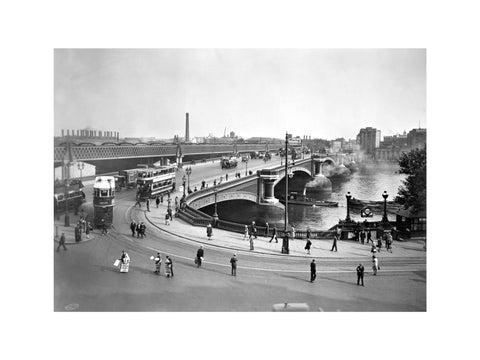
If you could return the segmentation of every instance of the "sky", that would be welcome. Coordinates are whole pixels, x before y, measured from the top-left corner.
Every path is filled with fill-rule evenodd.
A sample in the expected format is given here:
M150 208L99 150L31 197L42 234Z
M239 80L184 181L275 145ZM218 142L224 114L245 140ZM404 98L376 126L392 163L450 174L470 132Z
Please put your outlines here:
M104 131L118 131L121 137L153 137L163 139L185 135L185 112L190 114L190 137L213 135L220 136L231 131L245 138L257 136L284 138L286 131L295 136L330 139L341 137L354 140L360 128L370 126L381 130L382 136L391 135L419 127L426 128L426 49L55 49L54 54L54 136L60 136L62 129L92 129Z

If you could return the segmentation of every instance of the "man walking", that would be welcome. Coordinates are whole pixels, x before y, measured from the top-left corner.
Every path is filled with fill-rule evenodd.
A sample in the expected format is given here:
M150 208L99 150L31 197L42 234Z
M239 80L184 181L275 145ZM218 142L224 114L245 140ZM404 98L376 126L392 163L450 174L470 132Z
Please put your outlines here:
M333 243L332 246L331 251L333 251L337 252L337 235L334 235L333 239Z
M364 244L365 242L365 240L366 236L365 231L362 230L360 234L361 244Z
M233 254L232 258L230 259L231 267L231 274L232 276L236 276L237 261L236 254Z
M108 234L107 228L105 223L105 219L102 218L101 221L101 226L102 230L101 235L106 234L104 235Z
M203 245L201 245L201 246L197 251L196 259L195 260L196 265L197 263L197 268L199 268L201 266L204 255Z
M360 285L360 279L361 281L361 285L364 286L364 267L361 263L357 266L356 270L357 274L357 285Z
M147 211L150 212L150 200L148 199L147 198L146 203Z
M166 259L166 276L168 277L172 277L174 276L173 269L173 262L169 256L167 254Z
M257 238L257 230L255 222L256 221L252 221L252 235L253 235L256 240Z
M369 229L367 233L367 244L371 241L373 244L371 230Z
M275 238L277 244L278 242L277 233L277 229L275 225L272 232L272 236L269 242L273 242L271 241Z
M313 282L315 281L316 277L316 266L315 259L312 259L312 262L310 264L310 272L311 276L310 281Z
M138 192L136 198L136 202L134 206L135 207L138 205L141 209L140 195Z
M157 195L155 202L156 202L156 207L158 208L159 207L160 199Z
M265 224L265 235L268 239L269 233L269 225L267 221Z
M132 234L133 238L135 236L136 224L133 220L130 225L130 227Z
M59 240L59 244L57 248L57 252L59 252L60 247L63 246L63 247L66 252L67 249L65 245L65 236L63 232Z

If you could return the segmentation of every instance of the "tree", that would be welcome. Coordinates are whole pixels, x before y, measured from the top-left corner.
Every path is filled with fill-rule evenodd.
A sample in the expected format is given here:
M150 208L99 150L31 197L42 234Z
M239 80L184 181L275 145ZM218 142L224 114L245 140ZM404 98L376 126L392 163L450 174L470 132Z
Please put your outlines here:
M408 175L399 188L398 194L394 201L404 205L404 208L412 208L413 211L426 210L426 175L427 171L426 146L420 149L414 149L407 153L402 153L398 162L400 166L400 173Z

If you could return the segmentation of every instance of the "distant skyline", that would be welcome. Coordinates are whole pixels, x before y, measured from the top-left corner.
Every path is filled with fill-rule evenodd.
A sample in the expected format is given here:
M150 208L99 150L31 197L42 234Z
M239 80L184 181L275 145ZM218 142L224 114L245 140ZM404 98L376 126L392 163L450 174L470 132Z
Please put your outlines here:
M156 50L94 49L56 49L54 55L54 136L61 136L61 130L90 128L103 131L118 131L121 137L145 137L168 138L185 135L185 112L190 115L190 137L204 137L211 133L219 137L231 131L245 138L258 136L284 138L286 130L295 136L330 139L342 137L348 139L356 137L360 128L371 126L381 130L382 137L421 127L426 129L426 49L160 49Z

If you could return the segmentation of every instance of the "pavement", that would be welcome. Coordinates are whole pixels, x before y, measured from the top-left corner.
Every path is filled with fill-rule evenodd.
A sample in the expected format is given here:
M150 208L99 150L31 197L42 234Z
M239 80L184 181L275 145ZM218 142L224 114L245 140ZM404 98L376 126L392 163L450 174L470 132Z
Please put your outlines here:
M250 241L242 234L214 228L212 238L208 240L205 227L194 226L174 216L169 226L165 224L165 215L167 211L167 204L165 200L157 208L155 202L151 203L149 212L143 202L141 209L132 205L129 210L130 218L142 221L154 227L177 237L181 240L221 248L230 249L234 251L262 254L273 254L281 256L300 257L313 257L339 259L344 258L365 258L366 254L370 256L371 244L364 244L354 241L337 240L338 252L330 251L332 246L332 240L312 239L312 247L309 255L304 248L306 243L306 239L291 239L289 243L290 254L281 254L282 238L278 238L278 244L274 240L270 243L270 237L258 236L254 241L254 250L250 250ZM426 252L424 248L425 242L421 240L413 240L406 242L394 242L391 254L382 249L380 254L384 257L399 258L426 258ZM171 195L174 200L176 195L180 199L182 195L179 191ZM172 208L175 203L172 199Z

